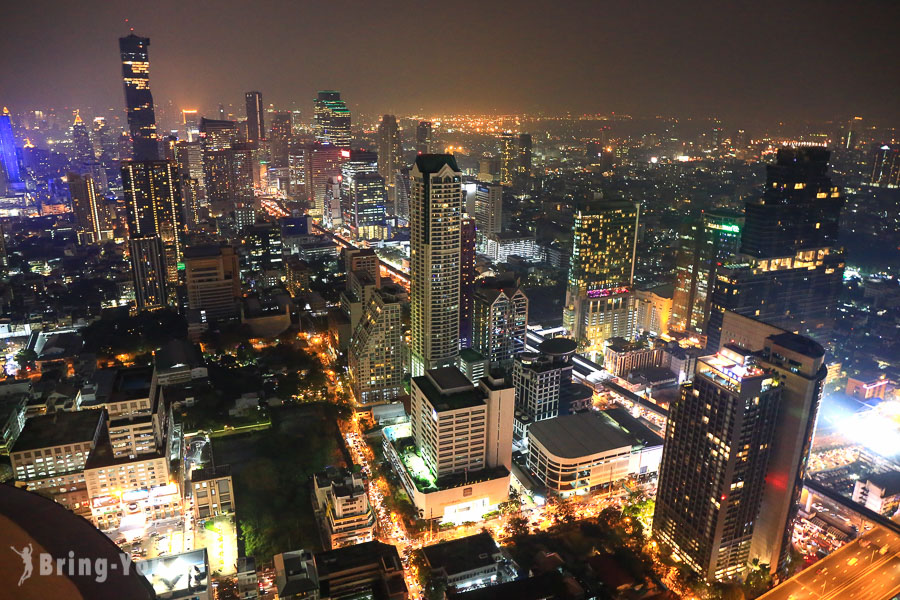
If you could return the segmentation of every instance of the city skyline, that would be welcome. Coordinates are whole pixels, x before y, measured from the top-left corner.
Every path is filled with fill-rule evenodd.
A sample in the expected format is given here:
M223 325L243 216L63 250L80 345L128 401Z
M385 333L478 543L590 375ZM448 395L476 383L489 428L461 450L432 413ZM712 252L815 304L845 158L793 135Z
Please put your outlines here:
M246 90L259 89L275 107L296 107L311 115L316 90L341 89L352 111L368 114L533 113L624 113L638 116L673 115L682 118L717 117L753 126L781 121L834 119L860 115L875 122L890 118L900 85L872 60L897 48L896 36L890 35L891 13L900 13L898 5L878 2L854 6L855 19L847 20L840 3L795 2L789 5L726 7L701 2L646 8L621 4L570 6L534 11L518 5L478 6L466 3L432 7L433 15L448 24L434 36L415 27L415 5L319 6L294 7L276 2L245 12L240 3L223 3L213 11L167 3L77 11L54 11L21 4L5 15L9 33L0 39L0 52L17 57L0 76L6 103L15 109L117 106L121 91L109 31L125 36L132 26L136 34L153 38L153 87L158 108L170 102L177 108L198 108L210 115L218 104L232 105L240 115ZM459 79L424 75L415 66L418 48L447 48L433 56L430 69L458 74ZM223 43L253 30L266 31L266 44ZM380 28L402 29L404 36L359 35ZM44 42L35 48L27 42L40 30ZM842 83L824 90L822 84L838 74ZM774 88L780 91L776 101L765 90ZM470 20L452 16L479 15L470 27ZM28 78L33 71L44 74L43 78Z

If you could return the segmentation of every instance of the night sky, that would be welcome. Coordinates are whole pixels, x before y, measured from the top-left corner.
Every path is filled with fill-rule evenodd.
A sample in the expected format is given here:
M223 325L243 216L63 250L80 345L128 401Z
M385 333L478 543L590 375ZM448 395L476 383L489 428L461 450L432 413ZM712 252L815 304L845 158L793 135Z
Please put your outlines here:
M133 25L137 34L151 37L151 79L156 104L172 101L177 109L193 106L210 113L218 102L241 104L244 90L260 89L265 101L287 109L292 101L308 115L316 89L339 89L354 111L432 114L447 112L622 112L635 115L716 116L739 123L830 119L856 115L894 125L900 103L900 3L894 0L853 2L647 1L368 1L193 1L147 0L143 2L7 0L0 21L0 102L18 111L36 107L119 107L123 102L117 39Z

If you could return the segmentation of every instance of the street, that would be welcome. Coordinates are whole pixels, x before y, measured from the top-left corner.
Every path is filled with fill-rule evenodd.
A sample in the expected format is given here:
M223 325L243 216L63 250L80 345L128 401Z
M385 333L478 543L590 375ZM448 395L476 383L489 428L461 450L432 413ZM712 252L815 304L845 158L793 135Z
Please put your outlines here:
M831 554L761 597L760 600L888 600L900 593L900 536L880 526L876 526L862 537Z

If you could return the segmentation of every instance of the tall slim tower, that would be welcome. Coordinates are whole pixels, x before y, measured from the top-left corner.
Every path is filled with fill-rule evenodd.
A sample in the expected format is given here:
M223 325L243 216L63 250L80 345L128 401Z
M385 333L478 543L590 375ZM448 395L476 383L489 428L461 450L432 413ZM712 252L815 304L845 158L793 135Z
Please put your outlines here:
M433 123L430 121L420 121L416 130L416 148L417 154L427 154L432 153L434 149L433 145Z
M86 244L99 244L102 240L110 238L112 228L109 222L106 208L99 194L98 194L91 175L82 175L69 171L67 178L72 204L72 208L75 218L79 243Z
M94 150L87 127L81 118L79 113L76 109L74 121L72 126L73 158L82 165L90 163L95 161Z
M410 298L411 308L411 374L418 377L430 369L452 366L459 351L460 283L461 240L460 231L462 204L461 173L452 154L424 154L418 156L411 174L410 222L411 278Z
M127 211L127 221L135 280L135 289L139 309L160 307L164 304L167 293L165 283L171 284L170 292L178 282L178 263L182 260L184 229L182 201L176 170L169 161L158 161L124 162L122 168L123 189Z
M388 207L391 215L397 215L396 205L397 203L395 181L395 174L403 167L402 142L400 130L395 116L385 114L382 118L378 128L378 172L385 181Z
M499 135L500 153L500 182L502 185L509 186L513 185L517 176L519 159L518 136L511 132L504 132Z
M461 348L468 348L473 346L473 316L476 269L476 221L472 218L463 218L461 222L460 235L460 309L459 332Z
M4 107L1 115L0 113L0 160L8 183L17 183L21 182L21 173L15 145L15 139L12 128L10 113L8 108Z
M265 139L266 133L264 122L264 110L261 92L256 91L250 91L245 94L248 134L248 142L258 142Z
M318 142L331 144L339 148L349 148L352 142L351 129L351 114L345 103L341 98L340 92L331 90L318 92L315 104L315 137Z
M837 242L840 215L844 200L838 188L833 186L828 173L829 151L822 147L802 148L784 148L778 151L776 162L768 166L764 197L747 202L739 258L718 272L712 294L707 347L713 349L719 346L724 311L729 310L805 335L821 336L830 330L830 321L842 283L844 259Z
M133 158L138 161L159 160L158 137L152 96L149 81L149 57L148 53L149 39L132 34L119 39L125 94L127 118L133 146Z
M631 289L637 240L639 205L622 201L595 201L577 207L575 212L573 245L563 317L563 324L585 353L595 356L602 355L604 341L612 337L632 338L634 330Z

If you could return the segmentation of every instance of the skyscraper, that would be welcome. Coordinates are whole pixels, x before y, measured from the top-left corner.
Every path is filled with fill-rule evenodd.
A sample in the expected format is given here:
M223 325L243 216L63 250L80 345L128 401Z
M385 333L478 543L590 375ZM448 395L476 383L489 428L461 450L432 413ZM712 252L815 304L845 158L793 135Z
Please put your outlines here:
M652 529L663 543L674 551L688 566L707 580L726 580L743 577L749 563L752 538L762 499L774 430L783 388L775 371L762 367L753 353L729 344L716 354L700 358L693 381L682 386L680 398L670 406Z
M479 234L483 236L492 233L499 233L502 229L502 186L498 184L478 182L476 188L474 216Z
M364 310L362 319L352 335L348 356L349 368L354 394L357 400L362 403L392 400L401 394L403 373L402 320L401 302L394 296L376 289Z
M264 110L261 92L256 91L250 91L245 94L248 134L248 142L258 142L265 139L266 131L264 121Z
M12 129L10 113L8 108L4 107L0 120L0 160L6 177L6 181L11 184L21 182L21 173L15 145L15 138Z
M837 243L840 214L844 201L839 189L833 186L827 172L829 151L821 147L785 148L778 150L776 162L767 167L767 178L763 198L747 202L739 256L734 263L723 266L718 272L712 294L707 347L713 349L719 346L723 315L727 309L811 337L821 336L830 330L830 321L842 283L844 260Z
M511 132L504 132L499 135L500 153L500 184L507 186L512 186L517 175L519 158L518 141L517 135Z
M474 292L472 348L490 360L491 367L510 368L514 357L525 349L525 337L527 332L528 312L528 299L522 290L514 282L494 278L480 281Z
M132 244L132 261L135 274L135 286L139 309L162 306L166 292L164 282L172 284L171 292L178 281L178 264L182 258L184 230L182 200L175 169L169 161L126 161L122 166L122 175L129 239ZM155 257L154 252L160 252L160 257Z
M149 57L148 53L149 39L132 34L119 39L128 123L133 146L133 158L137 161L150 161L159 159L158 137L154 109L154 105L149 82Z
M433 142L433 123L429 121L420 121L417 126L416 131L416 148L417 154L426 154L433 153L435 149Z
M205 312L203 320L212 319L230 318L238 315L238 304L241 297L241 282L237 254L232 246L205 245L186 248L184 255L186 289L189 309Z
M352 142L351 129L351 114L345 103L341 98L340 91L319 91L315 103L315 137L318 142L331 144L339 148L349 148Z
M112 237L112 228L105 204L97 191L91 176L69 172L66 177L72 202L72 211L74 215L79 242L85 244L96 244Z
M403 167L402 142L400 130L395 115L383 115L378 128L378 172L385 181L387 197L387 208L390 215L397 215L397 202L395 182L395 173Z
M874 186L894 188L900 187L900 146L896 145L893 146L885 144L875 149L872 163L873 167L869 183Z
M520 187L524 187L532 173L532 136L528 133L520 133L518 137L517 149L518 153L516 168L516 182Z
M289 159L293 136L293 128L292 124L293 116L290 111L277 111L272 114L271 121L270 148L271 148L272 166L276 168L282 168L290 166Z
M462 218L460 224L460 308L459 335L460 349L472 347L473 341L473 316L476 268L476 221L472 218Z
M411 282L410 293L411 315L411 374L418 376L431 369L452 366L459 351L460 255L460 223L462 210L461 175L454 156L446 154L424 154L418 156L411 174L410 223Z
M73 157L78 164L81 165L94 162L95 160L94 150L87 127L81 118L79 113L76 109L72 129Z
M704 334L709 317L711 289L715 282L718 269L723 265L732 262L739 249L741 232L744 221L743 215L723 210L716 210L702 213L699 219L692 219L685 224L680 235L680 244L676 257L676 283L674 291L671 321L673 329L695 333Z
M387 234L385 216L385 187L383 178L376 173L359 172L352 177L347 193L349 197L346 206L348 210L344 213L343 226L349 228L355 238L361 240L384 240Z
M272 270L279 271L283 270L283 245L280 228L275 223L263 223L249 227L245 236L245 242L248 248L247 265L249 271L256 274Z
M671 409L661 472L654 529L681 554L694 557L692 567L708 578L725 579L740 574L753 559L770 566L773 572L785 567L819 405L827 372L822 346L810 339L748 317L726 311L723 321L723 342L718 354L701 359L693 385L684 386L680 402ZM724 474L731 460L740 468L715 486L704 469L717 469ZM761 375L763 396L741 387L747 381ZM774 414L764 401L772 390L779 390ZM738 395L752 402L745 406L727 404ZM735 427L732 438L719 435L729 424ZM765 433L759 438L749 432L756 427ZM724 528L717 533L716 526L724 516ZM757 464L749 471L742 463ZM711 505L706 498L719 498ZM744 423L733 421L743 416ZM701 473L695 470L702 461Z
M233 201L235 193L234 170L234 157L232 149L236 142L237 134L235 122L201 118L199 135L202 153L205 191L207 200L211 203L223 203Z
M620 201L594 201L575 207L573 249L570 265L563 318L563 324L585 353L596 357L602 354L604 341L613 337L631 338L634 332L631 294L638 229L639 205Z

